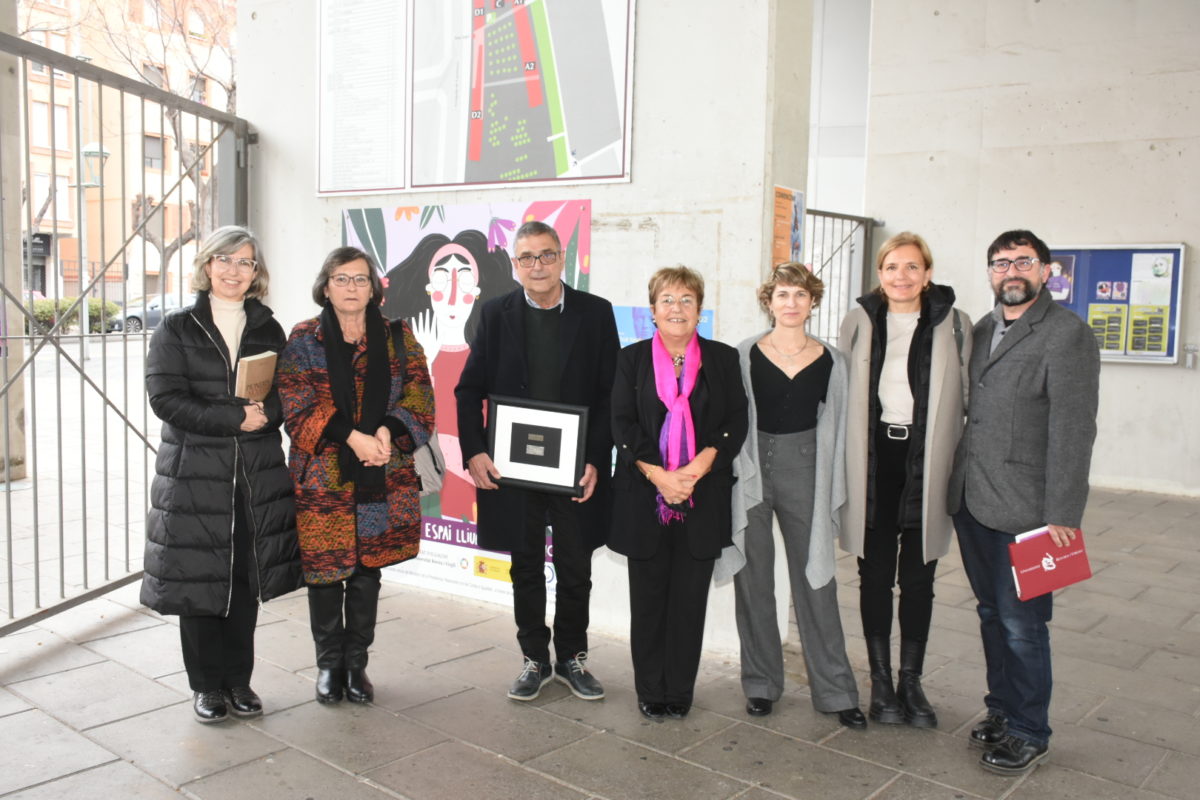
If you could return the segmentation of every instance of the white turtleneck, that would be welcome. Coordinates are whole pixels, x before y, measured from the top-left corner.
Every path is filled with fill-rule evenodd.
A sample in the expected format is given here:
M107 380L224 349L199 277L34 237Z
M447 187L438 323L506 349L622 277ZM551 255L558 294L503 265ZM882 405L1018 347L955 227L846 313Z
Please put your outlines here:
M209 297L213 320L225 343L231 359L231 366L236 372L236 362L241 339L246 323L246 317L243 301L234 302L221 299L210 293Z

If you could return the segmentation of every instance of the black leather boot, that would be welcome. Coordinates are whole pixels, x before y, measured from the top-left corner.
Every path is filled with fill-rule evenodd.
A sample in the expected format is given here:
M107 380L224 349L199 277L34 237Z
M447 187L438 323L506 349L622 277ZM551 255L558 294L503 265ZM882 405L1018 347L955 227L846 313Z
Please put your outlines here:
M374 639L380 588L380 570L361 567L346 581L345 619L346 623L345 647L346 685L346 697L350 702L365 703L373 701L374 693L373 686L365 671L368 659L368 650Z
M885 724L903 724L905 719L894 689L891 668L890 638L881 637L868 637L866 641L870 668L871 687L871 697L868 715L872 721Z
M343 586L341 582L332 584L308 587L308 596L310 615L310 625L315 644L318 670L315 692L319 703L336 703L343 699L345 680L344 658L343 653L345 634L342 612L343 598Z
M896 694L905 720L914 727L932 728L937 726L937 718L924 693L920 680L926 648L926 642L902 639L900 653L900 668Z

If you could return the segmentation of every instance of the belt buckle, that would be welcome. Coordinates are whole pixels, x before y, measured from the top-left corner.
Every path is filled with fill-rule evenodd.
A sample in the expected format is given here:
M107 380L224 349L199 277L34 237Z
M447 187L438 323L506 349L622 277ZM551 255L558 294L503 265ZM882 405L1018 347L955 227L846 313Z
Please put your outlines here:
M903 441L909 438L909 426L889 424L887 426L886 434L889 439Z

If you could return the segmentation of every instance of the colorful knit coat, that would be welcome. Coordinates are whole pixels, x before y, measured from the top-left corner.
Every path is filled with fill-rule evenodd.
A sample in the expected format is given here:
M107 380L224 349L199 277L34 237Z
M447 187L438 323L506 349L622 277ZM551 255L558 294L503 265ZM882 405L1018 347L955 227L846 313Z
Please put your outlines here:
M328 584L347 578L359 563L376 569L413 558L418 554L421 518L418 481L411 453L428 441L434 426L434 396L424 354L407 324L399 321L388 326L403 332L400 336L389 336L388 348L391 376L387 416L399 422L406 432L393 436L393 451L385 473L386 492L356 494L353 480L342 480L338 457L341 442L330 441L324 433L336 410L331 390L319 317L296 324L279 360L276 379L283 405L285 428L291 440L289 465L296 492L297 521L304 577L307 584ZM366 375L366 344L363 340L354 354L356 408L361 409ZM396 353L396 338L401 339L405 353Z

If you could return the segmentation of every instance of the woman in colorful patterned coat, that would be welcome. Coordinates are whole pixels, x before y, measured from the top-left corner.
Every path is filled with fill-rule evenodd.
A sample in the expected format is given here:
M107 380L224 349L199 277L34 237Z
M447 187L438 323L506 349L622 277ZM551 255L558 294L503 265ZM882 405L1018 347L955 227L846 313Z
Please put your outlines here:
M297 524L318 668L316 695L319 702L371 702L374 689L365 672L368 648L373 643L382 568L417 556L421 515L413 452L428 441L434 426L434 396L423 352L408 325L401 321L388 324L378 307L383 297L382 282L370 256L355 247L339 247L329 254L314 284L311 296L323 309L319 316L296 325L282 354L277 376L290 443L290 470L296 489Z

